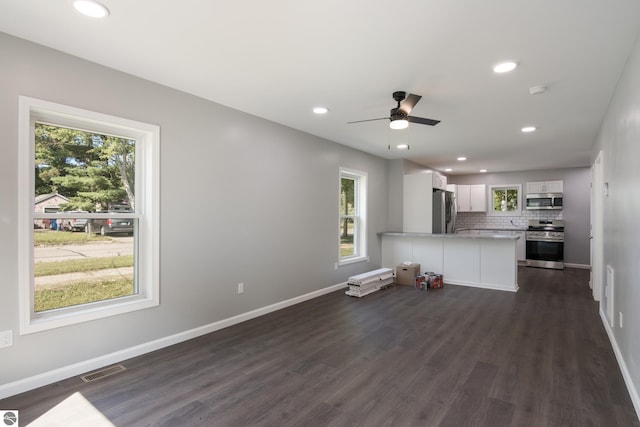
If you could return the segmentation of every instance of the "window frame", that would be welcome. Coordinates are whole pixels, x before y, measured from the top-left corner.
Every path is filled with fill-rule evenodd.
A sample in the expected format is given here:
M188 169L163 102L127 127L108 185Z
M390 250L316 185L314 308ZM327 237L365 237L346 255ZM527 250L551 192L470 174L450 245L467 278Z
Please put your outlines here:
M488 198L489 196L488 204L489 208L487 211L488 215L493 216L522 216L522 184L504 184L502 185L489 185ZM519 193L517 195L518 205L518 209L511 211L496 211L494 208L494 191L497 190L515 190Z
M118 315L159 305L159 206L160 130L159 126L19 95L18 133L19 145L18 233L20 334L23 335ZM136 140L136 173L135 180L136 204L134 213L115 214L137 219L138 225L134 233L135 272L137 293L129 296L40 312L34 311L34 235L33 224L36 217L34 210L34 187L35 121L42 123L113 135Z
M341 256L340 251L340 233L338 233L338 259L337 266L341 266L364 261L369 261L369 257L367 253L367 185L368 173L348 168L340 167L339 171L338 188L338 224L341 225L343 218L353 218L354 222L354 254L347 256ZM352 179L355 181L354 190L354 215L345 215L341 212L340 205L342 178Z

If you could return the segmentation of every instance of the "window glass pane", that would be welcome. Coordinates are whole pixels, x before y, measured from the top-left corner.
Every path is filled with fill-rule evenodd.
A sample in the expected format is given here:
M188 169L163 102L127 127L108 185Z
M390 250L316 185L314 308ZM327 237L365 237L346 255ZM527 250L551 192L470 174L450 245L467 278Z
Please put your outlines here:
M493 189L493 210L497 212L513 212L519 210L518 201L518 189L508 188L501 189Z
M507 211L517 211L518 209L518 190L514 189L510 189L506 191L507 209Z
M503 190L494 190L493 197L494 203L494 207L493 207L495 211L506 211L507 209L506 202L506 198L505 191Z
M117 216L104 217L105 213L135 213L135 140L36 122L35 126L34 249L34 286L33 303L35 313L118 298L137 294L134 254L137 219ZM103 214L100 218L91 216L96 213Z
M34 311L39 312L133 295L137 293L134 269L134 239L132 233L136 219L127 219L132 224L131 233L126 232L103 235L84 232L85 226L94 220L86 220L70 217L59 217L52 219L38 219L34 221Z
M355 189L356 183L355 179L347 178L342 177L341 180L341 186L340 209L341 215L354 215L355 201Z
M355 250L354 241L354 218L342 218L339 233L340 231L340 256L342 257L351 256L356 254Z
M40 123L35 123L35 212L74 211L94 212L108 209L112 204L127 205L133 210L135 206L134 184L135 170L135 141L122 138Z

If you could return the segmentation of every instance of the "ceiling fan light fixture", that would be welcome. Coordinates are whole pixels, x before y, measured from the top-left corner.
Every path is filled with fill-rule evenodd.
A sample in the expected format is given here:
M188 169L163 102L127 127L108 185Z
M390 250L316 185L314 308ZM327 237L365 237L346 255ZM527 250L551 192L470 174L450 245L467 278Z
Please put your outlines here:
M320 115L328 113L329 109L325 107L321 106L319 106L313 108L313 112Z
M390 128L396 130L406 129L407 128L409 124L408 120L404 119L395 119L397 120L392 120L389 125Z

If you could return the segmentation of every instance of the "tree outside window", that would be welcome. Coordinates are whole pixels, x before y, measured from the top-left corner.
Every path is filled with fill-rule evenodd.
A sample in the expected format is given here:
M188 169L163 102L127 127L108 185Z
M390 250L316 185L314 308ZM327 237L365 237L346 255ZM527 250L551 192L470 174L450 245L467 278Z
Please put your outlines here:
M339 264L345 264L368 259L366 253L366 195L367 173L341 168L340 173L339 214L338 234L339 238Z
M510 185L508 186L490 186L492 205L491 214L497 215L501 214L514 215L519 215L521 212L520 201L521 185Z
M19 194L20 329L22 335L156 306L159 302L159 127L153 125L26 97L19 97L20 176L22 183Z

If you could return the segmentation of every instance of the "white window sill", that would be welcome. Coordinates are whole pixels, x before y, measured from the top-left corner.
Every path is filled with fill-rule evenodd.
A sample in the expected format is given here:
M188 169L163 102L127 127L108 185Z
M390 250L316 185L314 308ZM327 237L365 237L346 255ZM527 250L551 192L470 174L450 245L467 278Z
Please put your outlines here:
M348 265L351 264L361 262L369 262L370 258L367 256L358 256L360 257L356 257L344 258L338 261L338 266Z

